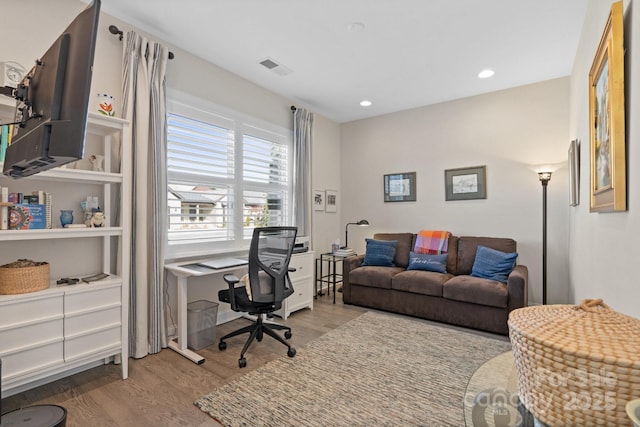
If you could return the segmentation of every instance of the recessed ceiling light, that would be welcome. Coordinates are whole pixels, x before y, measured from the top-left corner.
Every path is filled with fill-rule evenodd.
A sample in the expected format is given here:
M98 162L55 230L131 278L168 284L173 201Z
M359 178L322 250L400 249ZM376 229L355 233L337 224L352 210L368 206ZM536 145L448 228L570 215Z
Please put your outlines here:
M368 107L372 105L372 102L368 100L364 100L360 102L360 105L363 107Z
M487 78L492 77L495 73L493 70L489 69L484 69L486 70L482 70L478 75L479 78Z
M354 22L349 24L348 24L347 28L349 32L361 32L364 30L365 26L363 23L359 22Z

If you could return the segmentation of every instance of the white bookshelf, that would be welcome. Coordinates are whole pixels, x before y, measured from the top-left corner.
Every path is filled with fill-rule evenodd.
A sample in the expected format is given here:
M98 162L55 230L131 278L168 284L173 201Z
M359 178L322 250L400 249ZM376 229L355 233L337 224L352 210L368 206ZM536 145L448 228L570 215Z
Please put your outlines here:
M53 195L52 229L20 230L0 230L0 266L22 257L50 263L51 269L51 286L41 291L17 295L0 295L0 358L2 362L2 396L8 396L103 363L119 363L123 380L128 377L128 303L131 230L130 225L130 202L124 199L131 194L129 123L125 120L89 113L84 157L94 154L104 155L104 172L63 167L18 179L0 176L0 186L29 195L34 190L44 190ZM89 195L97 195L106 217L106 226L99 228L62 228L58 218L60 209L74 209L74 223L84 223L80 202ZM88 276L99 272L106 273L111 277L97 282L58 286L55 281L64 277L75 278ZM9 99L0 95L0 119L6 123L14 105ZM122 156L122 170L117 170L117 154ZM118 199L120 208L116 209Z

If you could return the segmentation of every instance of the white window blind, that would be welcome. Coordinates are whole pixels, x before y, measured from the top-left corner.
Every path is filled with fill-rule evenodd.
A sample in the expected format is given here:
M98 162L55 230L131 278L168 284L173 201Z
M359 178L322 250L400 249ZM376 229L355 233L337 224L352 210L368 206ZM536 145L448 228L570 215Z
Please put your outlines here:
M170 101L168 119L168 198L169 224L167 253L168 257L189 256L247 248L254 227L290 224L290 156L291 138L246 122Z

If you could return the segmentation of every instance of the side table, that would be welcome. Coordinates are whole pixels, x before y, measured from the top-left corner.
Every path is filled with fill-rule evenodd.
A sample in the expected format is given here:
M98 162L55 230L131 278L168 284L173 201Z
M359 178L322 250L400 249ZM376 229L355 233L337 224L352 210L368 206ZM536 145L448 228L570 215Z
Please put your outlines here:
M333 287L333 302L335 305L336 299L336 285L342 282L342 273L337 272L337 265L343 263L344 259L355 255L348 255L344 256L335 254L328 252L330 253L322 253L319 258L316 258L315 285L315 299L319 295L323 295L322 290L323 284L327 283L327 293L329 293L332 284ZM325 274L325 264L328 271Z

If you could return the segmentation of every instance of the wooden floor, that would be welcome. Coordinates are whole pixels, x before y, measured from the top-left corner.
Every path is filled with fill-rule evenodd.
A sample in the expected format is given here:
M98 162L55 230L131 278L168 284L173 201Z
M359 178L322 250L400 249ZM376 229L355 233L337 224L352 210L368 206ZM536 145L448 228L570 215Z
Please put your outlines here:
M142 359L129 359L129 378L125 380L120 379L120 367L112 364L101 366L2 400L2 412L35 404L54 404L64 406L68 412L67 427L82 426L218 426L220 425L193 405L194 400L210 392L217 387L243 375L286 353L286 347L267 336L261 343L255 342L246 354L247 367L241 370L238 366L239 354L246 339L245 335L229 340L227 351L219 351L216 344L198 351L206 360L204 364L198 365L169 349ZM299 347L362 314L366 309L341 303L342 293L337 293L338 300L335 306L329 296L320 297L314 301L314 310L305 309L294 313L285 321L276 317L276 321L290 325L293 330L292 345ZM217 327L215 336L219 337L249 323L246 319L238 319Z

